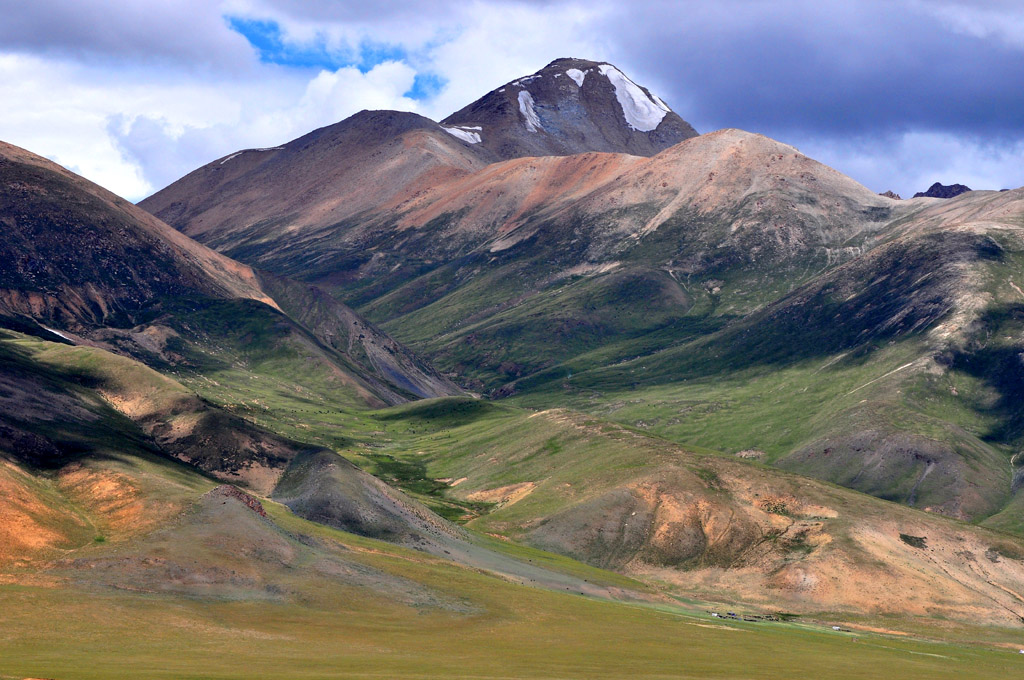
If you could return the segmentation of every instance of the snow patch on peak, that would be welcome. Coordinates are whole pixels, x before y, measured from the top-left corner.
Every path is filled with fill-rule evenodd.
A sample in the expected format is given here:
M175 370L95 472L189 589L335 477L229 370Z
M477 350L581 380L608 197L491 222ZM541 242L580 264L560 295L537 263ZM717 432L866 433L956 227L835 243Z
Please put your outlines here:
M532 81L543 77L542 75L536 74L529 76L523 77L516 80L511 83L512 85L521 87L528 83L532 82Z
M627 123L633 129L644 132L655 130L669 110L667 106L661 101L656 102L646 95L643 90L616 68L609 64L603 64L598 67L600 73L606 76L613 86Z
M519 109L525 120L525 124L528 131L535 132L542 127L534 106L534 100L531 93L525 89L518 92Z
M483 130L480 126L473 127L465 126L453 127L441 126L444 130L453 136L461 140L470 144L476 144L482 141L479 131Z
M651 97L657 105L667 112L672 112L669 106L655 94L651 93Z
M578 69L569 69L564 73L574 81L575 81L578 87L582 88L586 74L589 70L585 72Z
M243 150L235 153L227 157L220 161L220 166L227 162L247 152L261 152L283 150L283 147L274 147L258 148Z

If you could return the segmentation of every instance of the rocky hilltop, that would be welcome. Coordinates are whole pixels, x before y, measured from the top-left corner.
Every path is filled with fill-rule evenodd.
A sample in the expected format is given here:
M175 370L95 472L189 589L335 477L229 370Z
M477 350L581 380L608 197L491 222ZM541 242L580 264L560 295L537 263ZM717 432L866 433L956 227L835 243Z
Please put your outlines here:
M697 132L662 100L611 64L563 57L552 62L538 72L507 83L443 120L441 124L445 130L471 144L478 144L502 160L526 156L569 155L591 151L614 152L650 156L681 141L696 136Z
M923 192L918 192L914 194L913 198L927 197L934 198L952 198L972 190L963 184L944 185L939 182L935 182L929 189Z

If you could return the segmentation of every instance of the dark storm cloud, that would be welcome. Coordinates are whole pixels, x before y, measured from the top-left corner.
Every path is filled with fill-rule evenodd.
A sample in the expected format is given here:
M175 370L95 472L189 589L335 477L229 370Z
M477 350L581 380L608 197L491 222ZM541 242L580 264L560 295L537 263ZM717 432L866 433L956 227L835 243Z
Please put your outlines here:
M364 22L370 23L386 20L402 19L425 20L458 20L460 14L474 9L474 0L376 0L372 2L355 2L332 0L305 0L299 3L292 0L261 0L254 4L253 11L272 11L291 18L312 21ZM539 7L572 4L572 0L492 0L483 4L493 7L514 7L518 6Z
M617 17L607 28L619 51L634 70L641 70L659 82L669 103L685 104L684 116L703 130L732 126L775 135L794 130L806 135L864 135L929 130L1016 137L1024 133L1024 52L993 35L979 37L954 28L920 4L895 2L825 3L789 2L675 3L657 2Z
M120 0L108 2L92 2L88 0L0 0L0 53L20 53L50 55L76 60L102 59L122 67L131 63L174 62L192 67L231 70L254 63L253 51L244 38L229 29L218 12L210 10L210 0L177 0L173 2L154 2L150 0Z

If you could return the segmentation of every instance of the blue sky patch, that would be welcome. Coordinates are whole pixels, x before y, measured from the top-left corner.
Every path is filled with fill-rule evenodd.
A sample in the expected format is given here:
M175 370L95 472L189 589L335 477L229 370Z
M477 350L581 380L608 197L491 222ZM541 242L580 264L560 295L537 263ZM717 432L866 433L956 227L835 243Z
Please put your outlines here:
M226 17L228 26L247 40L257 51L261 62L295 68L324 69L333 71L345 67L355 67L364 74L380 63L391 61L407 61L408 53L401 46L364 40L356 49L340 49L329 46L324 38L319 37L310 42L300 43L287 40L280 24L275 21L233 17ZM428 91L432 85L428 82L423 85L424 91Z
M438 94L447 83L447 80L435 74L423 73L417 73L414 79L413 86L404 96L414 100L426 100Z

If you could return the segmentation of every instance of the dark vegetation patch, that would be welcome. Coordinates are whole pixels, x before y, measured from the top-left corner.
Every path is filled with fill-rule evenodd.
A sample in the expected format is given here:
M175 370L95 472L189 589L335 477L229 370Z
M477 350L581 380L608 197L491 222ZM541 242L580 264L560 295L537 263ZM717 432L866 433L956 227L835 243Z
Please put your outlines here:
M757 505L764 511L772 514L785 515L789 515L789 507L786 499L780 498L773 497L762 499Z
M375 418L387 422L406 421L410 423L437 428L456 427L468 424L495 412L498 407L486 401L467 397L451 397L416 402L403 406L376 413Z
M908 545L920 549L927 549L926 537L921 537L900 533L899 536L901 540Z
M923 334L948 315L962 284L958 270L951 265L966 261L999 260L1004 252L987 236L963 233L944 233L927 235L880 247L868 255L805 286L760 311L727 326L716 333L622 365L599 369L578 377L576 387L610 391L637 385L663 384L747 370L775 371L779 367L849 352L843 363L855 365L868 361L874 352L895 340Z
M719 476L716 471L710 468L701 467L693 468L694 473L703 481L704 481L708 488L714 490L722 490L723 485Z
M367 467L373 475L406 492L412 494L434 512L449 521L463 523L487 512L493 504L457 500L447 497L448 484L428 477L424 462L401 459L384 453L365 453L361 456L370 463Z
M993 556L1006 558L1020 561L1024 561L1024 547L1009 541L998 541L993 544L986 553L990 560L996 561Z
M951 352L944 358L953 369L983 380L999 394L998 400L994 403L976 403L972 406L977 410L993 414L998 425L983 435L987 441L1006 443L1018 442L1024 435L1024 353L1018 343L999 342L1001 338L1020 338L1024 332L1024 303L989 307L976 323L975 341L961 350Z

